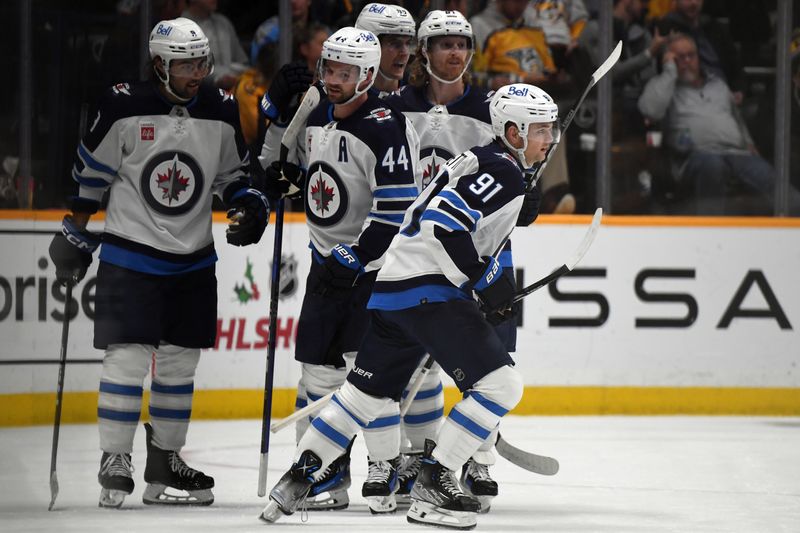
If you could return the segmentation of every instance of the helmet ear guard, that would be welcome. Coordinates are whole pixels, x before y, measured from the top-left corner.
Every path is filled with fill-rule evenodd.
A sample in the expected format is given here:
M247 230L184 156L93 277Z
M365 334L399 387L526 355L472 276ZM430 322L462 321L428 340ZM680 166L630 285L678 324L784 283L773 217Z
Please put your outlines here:
M525 153L528 143L529 125L534 124L553 124L551 144L559 143L560 135L558 113L558 108L550 95L538 87L527 84L512 84L500 88L491 97L489 107L493 132L516 156L523 168L530 169L534 163L526 160ZM506 126L509 122L516 125L523 140L523 146L519 148L513 146L508 140L506 134Z

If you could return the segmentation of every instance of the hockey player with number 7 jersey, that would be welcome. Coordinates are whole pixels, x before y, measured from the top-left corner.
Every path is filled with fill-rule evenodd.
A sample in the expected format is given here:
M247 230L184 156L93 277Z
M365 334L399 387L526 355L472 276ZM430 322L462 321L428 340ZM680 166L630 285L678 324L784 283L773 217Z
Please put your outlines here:
M310 426L295 450L294 463L272 490L262 518L271 522L298 509L308 492L346 448L354 434L384 411L389 403L398 401L422 354L429 353L465 395L450 412L435 441L426 442L422 465L411 492L412 503L407 515L408 521L455 529L475 528L480 501L461 490L455 471L469 459L499 422L520 401L524 385L511 357L483 313L509 308L517 289L502 272L495 255L515 226L526 190L524 172L545 158L547 149L559 140L557 107L548 94L532 85L519 84L502 87L491 97L490 112L495 140L485 146L475 147L449 161L404 215L403 227L391 243L368 304L372 321L356 358L355 369Z
M421 181L417 177L419 145L416 133L403 116L368 91L377 75L381 54L380 42L370 31L343 27L324 42L319 77L326 95L310 114L298 140L298 154L281 167L277 159L283 128L274 123L269 127L260 159L266 170L266 188L275 190L286 174L307 174L304 182L297 181L305 208L311 244L312 260L299 321L295 357L302 365L297 397L313 401L337 389L344 381L347 371L345 357L352 359L362 340L369 320L366 304L385 251L399 229L406 209L418 195ZM349 457L345 456L331 470L325 483L318 484L327 494L313 490L309 496L308 509L340 509L348 506ZM297 423L298 440L308 426L308 420Z

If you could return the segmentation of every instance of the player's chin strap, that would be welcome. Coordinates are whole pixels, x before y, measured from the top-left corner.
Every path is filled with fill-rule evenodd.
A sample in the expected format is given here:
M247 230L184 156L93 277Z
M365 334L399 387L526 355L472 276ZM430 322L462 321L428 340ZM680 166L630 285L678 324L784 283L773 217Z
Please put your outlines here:
M169 94L180 102L183 103L189 102L192 98L183 97L177 94L173 91L169 82L170 80L168 68L164 70L163 77L159 69L154 66L154 69L158 78L163 84L165 89Z
M422 54L425 59L425 66L426 70L431 77L436 80L444 84L452 84L460 81L468 69L474 54L474 51L471 50L464 67L462 71L458 76L451 80L446 80L440 77L434 73L430 65L430 61L427 55L427 51L423 49Z

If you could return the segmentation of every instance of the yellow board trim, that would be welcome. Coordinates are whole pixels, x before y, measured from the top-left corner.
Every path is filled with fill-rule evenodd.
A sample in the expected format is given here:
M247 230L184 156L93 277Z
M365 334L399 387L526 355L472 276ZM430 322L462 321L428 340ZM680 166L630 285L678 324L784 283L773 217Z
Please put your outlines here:
M522 415L731 415L800 416L800 388L721 388L699 387L526 387L524 397L511 414ZM192 416L193 420L261 418L263 401L263 390L235 389L231 390L195 390ZM55 393L31 393L27 394L0 394L0 426L52 425L55 409ZM65 392L61 414L63 423L95 423L98 392ZM275 389L273 396L273 417L278 418L285 417L294 410L296 389ZM457 388L448 387L445 391L446 412L461 398ZM146 390L143 401L142 420L146 420L149 394Z

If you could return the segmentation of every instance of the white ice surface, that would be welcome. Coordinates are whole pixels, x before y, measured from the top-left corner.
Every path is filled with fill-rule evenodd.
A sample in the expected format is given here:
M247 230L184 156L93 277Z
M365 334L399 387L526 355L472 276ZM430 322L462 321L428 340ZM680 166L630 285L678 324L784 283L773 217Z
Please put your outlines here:
M562 468L556 476L546 477L526 472L500 458L491 471L501 487L489 515L479 515L477 531L596 532L800 532L800 419L740 417L506 417L500 426L506 440L519 447L558 458ZM407 524L404 514L372 517L359 493L367 469L363 441L358 438L353 451L351 505L347 511L311 513L304 524L299 513L268 526L256 519L265 502L256 495L261 421L193 422L183 455L190 465L216 477L215 504L206 508L171 508L143 506L144 430L138 428L133 458L136 488L121 511L99 509L97 429L95 425L69 425L62 427L57 468L60 490L54 511L46 511L50 496L48 478L52 432L51 427L0 428L0 532L55 532L266 531L389 532L421 530L421 526ZM294 429L287 429L272 437L268 486L272 486L289 465L293 447Z

